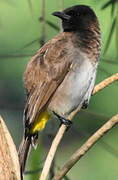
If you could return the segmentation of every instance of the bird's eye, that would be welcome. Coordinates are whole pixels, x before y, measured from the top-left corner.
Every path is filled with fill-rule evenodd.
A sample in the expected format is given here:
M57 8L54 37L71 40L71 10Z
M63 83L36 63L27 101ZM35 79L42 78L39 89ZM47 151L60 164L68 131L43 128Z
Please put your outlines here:
M72 10L70 11L66 14L73 16L77 16L76 12Z
M70 15L74 15L74 11L70 11L69 13Z

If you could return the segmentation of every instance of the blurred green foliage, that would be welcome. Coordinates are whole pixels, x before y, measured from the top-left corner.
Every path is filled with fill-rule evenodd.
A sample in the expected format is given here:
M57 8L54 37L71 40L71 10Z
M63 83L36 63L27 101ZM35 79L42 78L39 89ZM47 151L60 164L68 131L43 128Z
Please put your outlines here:
M17 146L20 142L23 131L22 130L22 116L25 100L25 96L22 79L23 73L26 65L29 60L40 47L40 42L42 35L42 23L40 20L42 9L41 0L22 0L18 1L12 0L1 0L0 3L0 114L4 117ZM46 0L45 14L46 12L45 39L46 41L58 33L60 25L59 21L50 14L54 11L62 9L63 3L64 1L64 8L77 4L83 4L90 5L95 11L99 19L102 33L102 48L101 57L96 84L112 74L118 72L118 1L114 0L82 0L67 0L63 1L51 0L52 1ZM88 110L80 112L74 122L74 126L70 132L67 132L57 154L56 162L57 166L65 162L78 146L79 146L97 129L111 117L117 113L118 113L118 82L115 83L106 88L91 98L91 100ZM118 180L118 168L117 164L118 158L118 141L117 143L118 135L118 127L116 127L100 141L86 155L68 174L68 178L74 180L92 180L96 179L107 180ZM39 169L39 173L42 166L40 163L45 156L49 148L49 139L45 137L48 131L45 131L43 135L44 138L37 151L33 151L28 164L27 170L35 170ZM25 179L29 180L32 179L38 179L39 174L34 172L34 173L27 174Z

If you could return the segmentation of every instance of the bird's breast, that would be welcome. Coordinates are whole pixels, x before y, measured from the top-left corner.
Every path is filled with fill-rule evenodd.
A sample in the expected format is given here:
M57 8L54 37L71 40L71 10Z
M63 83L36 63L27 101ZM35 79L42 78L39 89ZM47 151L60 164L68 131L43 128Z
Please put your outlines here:
M89 87L92 80L92 78L94 78L96 74L96 66L92 64L88 58L86 56L78 54L80 55L78 56L76 56L72 62L73 62L68 73L65 78L61 84L58 88L53 97L49 105L49 108L57 113L61 115L67 115L73 110L80 104L82 103L85 95Z

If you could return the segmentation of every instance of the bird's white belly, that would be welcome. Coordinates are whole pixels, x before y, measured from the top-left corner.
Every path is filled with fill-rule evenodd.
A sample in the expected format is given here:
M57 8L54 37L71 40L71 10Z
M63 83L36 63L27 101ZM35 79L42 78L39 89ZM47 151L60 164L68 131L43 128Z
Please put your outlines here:
M81 104L83 103L84 99L85 96L88 90L91 91L93 90L89 88L92 81L95 79L96 69L87 58L81 65L79 64L74 64L74 66L72 66L68 74L57 90L53 97L51 102L49 106L50 109L61 115L67 115L71 112Z

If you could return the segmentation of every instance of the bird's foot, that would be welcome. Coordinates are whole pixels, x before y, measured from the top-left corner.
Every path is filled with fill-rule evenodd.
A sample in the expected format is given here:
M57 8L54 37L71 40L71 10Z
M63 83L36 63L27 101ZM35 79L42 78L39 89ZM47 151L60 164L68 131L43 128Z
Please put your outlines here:
M61 117L59 119L61 123L60 122L60 127L63 123L66 127L66 131L69 130L72 124L72 121L69 120L65 118Z
M66 131L71 127L72 123L72 121L65 118L61 116L54 112L55 115L57 116L61 123L60 126L63 124L67 127Z

